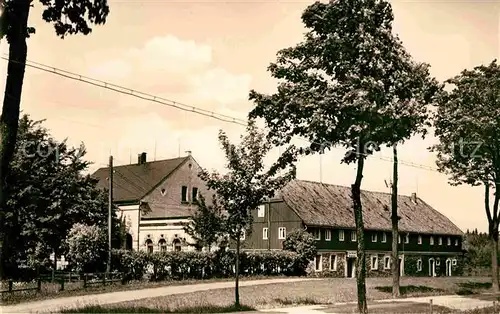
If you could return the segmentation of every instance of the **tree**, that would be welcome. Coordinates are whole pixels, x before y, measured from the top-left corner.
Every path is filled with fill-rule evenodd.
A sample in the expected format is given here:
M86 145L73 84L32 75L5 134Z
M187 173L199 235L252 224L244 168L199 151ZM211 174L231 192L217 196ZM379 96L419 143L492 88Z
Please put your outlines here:
M279 145L289 143L294 136L303 136L312 143L301 151L306 154L322 152L335 146L346 147L346 153L341 163L357 163L356 178L351 188L358 243L356 269L359 312L367 312L365 278L366 272L364 226L360 194L365 158L384 145L393 145L414 134L414 121L420 121L427 108L413 99L422 81L426 81L427 66L413 62L400 41L392 32L393 13L389 2L378 0L340 0L327 3L316 3L309 6L302 15L302 20L307 30L304 41L293 47L278 51L277 61L268 67L273 77L280 80L277 92L271 95L263 95L251 90L250 97L256 104L249 116L264 118L274 144Z
M311 260L313 260L317 253L316 241L313 236L308 232L303 229L297 229L287 234L286 238L283 242L283 249L289 251L296 252L300 257L300 262L299 269L305 269Z
M3 268L9 269L9 273L15 270L20 261L26 261L30 267L48 266L50 253L64 253L63 241L72 226L78 222L90 225L96 224L103 228L107 227L107 194L96 187L98 181L83 173L90 164L83 160L85 150L83 145L77 148L68 147L65 141L59 142L52 138L46 129L42 127L42 121L33 121L25 114L20 120L15 152L10 173L6 179L8 198L5 204L5 222L3 229L8 244L2 263ZM118 239L119 227L114 227L113 237ZM118 226L118 220L113 211L113 226Z
M458 75L446 81L452 89L448 92L444 91L440 98L434 122L436 136L439 140L439 144L433 146L431 150L437 152L437 164L439 171L448 175L450 185L454 186L464 184L484 187L484 204L489 228L488 232L492 245L491 261L492 265L492 285L494 292L499 293L498 262L498 236L500 219L499 215L500 187L500 121L498 117L500 113L500 87L498 83L500 79L500 67L495 60L486 66L482 65L470 70L464 70ZM492 191L493 189L493 202L490 199Z
M222 175L216 172L210 173L205 170L201 170L200 177L205 181L209 190L214 190L213 206L222 213L223 230L236 243L235 276L235 306L239 308L239 265L241 238L244 232L249 235L252 223L252 210L256 210L259 205L267 198L273 197L275 191L281 188L295 176L295 167L290 165L294 157L293 149L287 149L269 169L265 170L263 159L273 146L265 140L265 134L258 130L254 120L250 120L247 129L247 133L241 137L241 143L237 146L231 143L225 133L221 130L219 134L219 141L226 156L228 173Z
M222 233L222 222L221 215L217 208L207 205L204 197L200 194L198 206L198 209L192 217L190 224L184 227L185 232L191 236L195 240L195 245L199 248L207 247L209 251L214 243L216 243L219 237Z
M67 256L69 261L75 268L76 272L82 272L86 271L88 267L102 260L107 251L106 244L107 244L105 231L96 225L89 226L81 223L76 223L69 231L68 235L65 241L68 248Z
M0 40L5 36L9 45L9 59L5 91L2 112L0 119L0 224L3 227L4 203L8 197L6 193L6 178L8 174L10 163L14 154L18 127L22 89L27 57L27 47L26 38L35 33L35 29L28 26L29 11L33 0L3 0L1 5L0 28ZM45 8L42 16L45 21L54 24L56 34L63 39L66 35L82 33L87 36L91 31L90 24L105 24L109 9L106 0L59 1L45 0L39 0ZM3 259L4 246L9 245L3 238L0 231L0 260ZM0 278L3 278L3 268L0 268Z

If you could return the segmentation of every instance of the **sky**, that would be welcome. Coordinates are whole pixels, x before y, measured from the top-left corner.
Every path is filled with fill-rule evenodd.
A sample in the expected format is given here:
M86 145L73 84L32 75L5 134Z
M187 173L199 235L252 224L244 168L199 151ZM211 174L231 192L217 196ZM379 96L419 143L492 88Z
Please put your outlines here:
M207 110L245 120L253 105L247 98L250 89L268 93L275 91L276 82L267 71L268 65L275 60L277 50L293 46L302 40L305 31L300 18L302 11L313 1L235 1L109 0L110 12L106 25L95 26L90 36L76 35L61 39L56 36L52 26L41 19L42 5L36 1L28 23L36 28L36 32L28 41L28 60L44 64ZM66 139L74 146L84 141L87 151L86 158L94 163L89 171L105 166L111 153L118 165L137 161L137 153L146 152L148 161L185 156L188 149L202 167L224 172L225 160L216 137L221 128L235 141L244 131L244 127L201 116L72 80L27 67L23 89L21 109L35 120L46 119L45 125L57 140ZM456 75L464 69L490 62L500 56L500 1L413 1L393 0L392 4L395 16L394 29L416 61L430 63L432 75L441 81ZM465 186L451 187L445 175L426 169L435 166L435 155L426 149L437 141L432 134L425 139L413 138L400 147L399 193L407 195L413 193L448 217L463 230L470 229L487 230L482 189ZM355 166L340 164L343 149L334 149L321 157L317 155L303 158L297 163L299 179L343 185L351 185L355 177ZM362 185L365 190L391 192L385 184L392 178L391 150L385 149L367 159ZM5 78L6 61L0 60L0 77ZM3 40L0 44L4 55L9 49ZM276 150L268 159L269 163L279 154ZM4 89L5 81L0 79L0 88Z

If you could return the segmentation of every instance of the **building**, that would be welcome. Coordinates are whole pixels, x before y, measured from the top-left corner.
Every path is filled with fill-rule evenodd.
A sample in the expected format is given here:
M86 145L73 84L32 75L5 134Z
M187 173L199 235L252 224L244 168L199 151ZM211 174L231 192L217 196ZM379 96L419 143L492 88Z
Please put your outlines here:
M122 165L113 167L113 202L119 209L118 217L124 217L127 227L127 249L150 251L193 250L191 238L184 231L184 226L189 222L189 218L197 207L197 199L200 194L209 195L204 183L198 176L200 166L191 155L179 158L147 162L145 153L138 155L138 162L134 164ZM92 175L99 180L98 186L103 189L108 189L109 168L100 168Z
M350 188L341 186L298 180L294 180L282 189L277 197L260 206L253 215L254 219L252 234L245 238L243 247L247 249L282 249L282 243L291 230L302 228L312 233L317 241L318 254L311 266L313 274L324 276L345 277L354 277L357 243ZM448 276L462 274L462 242L463 232L446 217L413 194L412 196L398 196L399 232L399 246L401 274L415 276ZM392 238L391 229L391 195L386 193L362 191L361 195L365 228L367 276L390 276Z

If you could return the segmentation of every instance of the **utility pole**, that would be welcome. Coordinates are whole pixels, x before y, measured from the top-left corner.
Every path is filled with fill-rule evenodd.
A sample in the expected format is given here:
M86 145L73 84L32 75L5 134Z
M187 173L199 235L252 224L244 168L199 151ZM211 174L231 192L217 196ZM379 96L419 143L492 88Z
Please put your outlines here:
M108 212L108 257L107 268L106 272L108 276L111 271L111 267L112 247L111 243L112 233L112 221L113 199L113 156L110 156L109 159L109 189Z

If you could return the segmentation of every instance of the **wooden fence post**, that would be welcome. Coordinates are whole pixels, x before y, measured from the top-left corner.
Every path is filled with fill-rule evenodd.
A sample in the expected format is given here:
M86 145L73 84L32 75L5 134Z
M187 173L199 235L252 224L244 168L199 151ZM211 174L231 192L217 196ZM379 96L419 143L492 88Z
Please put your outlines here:
M37 283L37 291L40 292L41 292L41 280L42 279L38 278Z
M8 282L8 288L9 292L12 292L13 290L13 282L11 278Z
M433 301L434 300L430 299L430 314L434 313L433 312Z
M102 279L103 283L103 286L107 285L106 284L106 273L103 273L103 281Z
M64 281L65 283L64 275L61 279L60 283L61 285L60 291L64 291Z

